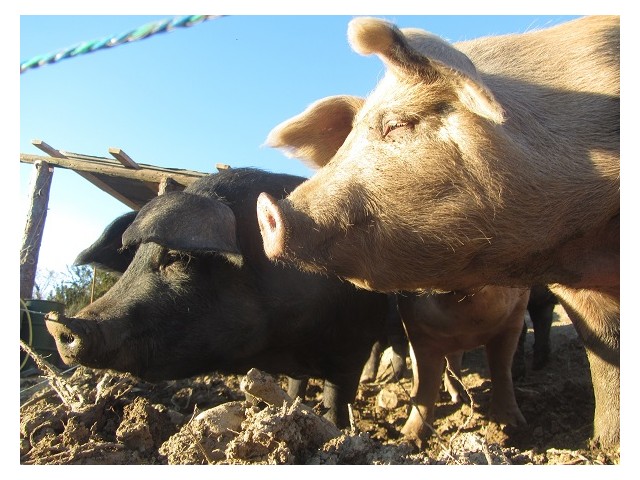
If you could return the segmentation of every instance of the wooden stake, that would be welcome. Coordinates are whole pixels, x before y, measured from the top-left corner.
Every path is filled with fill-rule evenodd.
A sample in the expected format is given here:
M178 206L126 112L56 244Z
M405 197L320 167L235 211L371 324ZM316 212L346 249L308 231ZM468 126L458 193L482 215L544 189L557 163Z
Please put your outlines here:
M29 209L27 215L20 253L20 298L27 299L32 299L40 247L46 219L50 189L53 174L53 170L45 160L34 163L35 170L32 179L32 186L29 199Z
M96 278L96 268L94 265L92 275L91 289L90 296L90 303L93 303L94 299L94 295Z

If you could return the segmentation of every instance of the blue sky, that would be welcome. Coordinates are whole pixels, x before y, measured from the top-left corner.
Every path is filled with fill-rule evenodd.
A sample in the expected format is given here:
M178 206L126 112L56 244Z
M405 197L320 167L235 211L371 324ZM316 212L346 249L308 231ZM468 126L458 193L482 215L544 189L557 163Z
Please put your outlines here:
M309 176L313 171L276 150L261 146L271 128L321 97L344 93L366 96L383 73L383 64L375 57L362 57L351 50L345 37L350 15L295 16L225 16L123 45L78 56L24 72L20 78L20 152L42 154L30 142L39 138L57 149L108 157L109 147L121 147L135 162L215 173L215 163L226 163L234 167L251 166L273 171ZM129 208L71 171L59 168L54 171L48 214L38 268L63 271L79 251L90 244L110 221ZM43 16L23 15L20 20L20 61L63 49L84 41L94 41L174 16ZM553 25L573 18L565 16L382 16L402 27L420 27L438 34L453 42L485 35L518 32ZM33 166L20 164L20 194L22 211L26 212L26 203Z
M351 50L346 39L347 24L354 15L241 15L223 17L119 46L81 55L24 72L19 79L20 153L42 154L30 141L40 139L57 149L110 158L109 147L121 147L135 162L215 173L215 163L227 163L234 167L252 166L272 171L309 176L313 172L299 162L262 145L272 127L303 110L309 103L327 95L348 94L367 96L385 70L377 57L362 57ZM65 271L78 252L91 243L109 222L129 208L70 170L55 169L47 219L39 261L39 270ZM52 8L44 1L45 8L24 8L19 18L19 61L132 30L152 22L179 17L175 14L143 15L68 15L75 12L90 13L91 8L71 8L63 2ZM397 15L381 13L378 3L370 0L368 9L352 8L359 14L383 17L403 27L421 27L453 42L488 35L519 32L550 26L579 16L565 13L608 13L583 2L556 15L428 15L442 10L423 5L421 15ZM22 234L33 166L20 163L18 239ZM463 1L458 13L477 13L477 8L463 8ZM283 12L282 6L276 2L267 12ZM264 9L246 8L240 13L264 13ZM554 12L543 0L544 12ZM106 8L104 12L121 12L116 8ZM493 12L483 4L481 12ZM504 8L492 9L497 13L505 12ZM202 12L196 8L184 14Z

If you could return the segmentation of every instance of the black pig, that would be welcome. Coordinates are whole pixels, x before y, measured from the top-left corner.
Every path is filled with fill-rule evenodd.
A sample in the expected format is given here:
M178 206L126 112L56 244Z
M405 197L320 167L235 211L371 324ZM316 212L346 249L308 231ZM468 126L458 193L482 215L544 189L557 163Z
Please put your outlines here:
M243 374L253 367L272 373L300 377L309 376L325 379L324 403L328 410L326 416L341 428L348 426L348 403L354 400L363 366L374 343L382 332L387 296L357 289L335 277L303 273L296 269L270 262L263 253L255 207L258 194L263 191L282 198L305 179L298 177L264 172L253 169L230 169L198 180L181 192L171 192L153 199L140 210L122 236L123 247L135 251L135 256L118 281L106 294L71 318L47 317L47 326L65 363L128 372L151 381L183 378L215 370L227 373Z
M530 296L527 307L533 328L534 335L533 356L532 366L534 370L541 370L548 362L551 349L550 344L551 324L552 326L554 309L558 301L554 294L544 285L536 285L531 288ZM525 341L528 329L526 321L524 321L516 352L514 358L512 372L514 379L520 379L524 377L526 373L525 356Z

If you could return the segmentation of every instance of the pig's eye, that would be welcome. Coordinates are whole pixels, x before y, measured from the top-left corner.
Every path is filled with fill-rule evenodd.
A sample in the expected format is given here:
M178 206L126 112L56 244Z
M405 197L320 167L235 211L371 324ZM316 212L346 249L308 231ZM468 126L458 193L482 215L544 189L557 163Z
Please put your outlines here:
M166 251L162 258L161 264L161 268L166 268L174 266L180 262L185 260L188 256L180 252L174 251Z
M176 252L168 252L165 258L165 263L168 264L174 263L181 260L182 259L182 255Z
M382 134L383 138L385 138L392 132L396 130L400 129L404 127L409 127L413 126L407 121L402 121L395 119L397 120L391 120L384 122Z

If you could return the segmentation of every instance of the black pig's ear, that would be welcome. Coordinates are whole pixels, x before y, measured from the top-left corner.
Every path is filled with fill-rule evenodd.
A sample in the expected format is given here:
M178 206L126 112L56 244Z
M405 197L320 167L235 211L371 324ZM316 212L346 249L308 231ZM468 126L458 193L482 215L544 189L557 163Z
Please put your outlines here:
M93 244L82 251L75 259L74 265L91 265L97 268L119 274L122 274L128 267L135 253L135 249L123 249L122 240L123 233L135 219L137 212L131 211L120 216L107 226L102 234Z
M183 192L169 192L155 198L141 208L135 220L125 231L122 238L125 247L148 242L153 242L168 248L188 252L215 252L221 254L236 265L242 265L242 256L236 241L236 220L233 211L219 200Z

